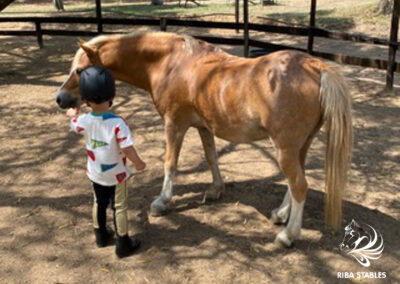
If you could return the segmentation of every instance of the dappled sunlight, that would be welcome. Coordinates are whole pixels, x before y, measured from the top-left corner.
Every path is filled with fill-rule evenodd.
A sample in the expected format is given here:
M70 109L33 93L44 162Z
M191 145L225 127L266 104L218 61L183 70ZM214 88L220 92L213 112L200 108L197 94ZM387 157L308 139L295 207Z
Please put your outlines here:
M54 94L69 72L71 61L76 50L75 39L61 37L46 41L46 49L31 48L37 43L31 38L8 38L9 54L0 58L1 67L0 86L0 110L3 120L0 130L0 143L2 150L0 157L0 252L5 261L0 270L8 283L13 281L12 275L18 275L21 282L39 282L44 279L62 283L90 282L95 281L142 283L175 282L289 282L299 278L304 282L328 282L335 278L337 271L361 269L357 263L339 252L338 246L343 236L324 229L323 202L325 132L318 134L308 154L306 169L310 188L305 206L302 236L293 249L281 249L273 243L275 236L284 227L274 225L270 219L271 210L279 206L286 190L286 180L279 170L273 145L268 140L244 145L231 143L217 139L217 149L222 176L226 183L225 193L219 201L202 203L203 194L210 186L211 174L206 163L197 130L190 130L184 140L174 197L169 214L157 218L149 216L149 205L160 192L163 180L163 166L165 144L163 123L147 93L123 83L118 84L113 110L124 118L131 127L138 151L146 162L149 169L142 173L135 173L129 184L129 206L130 232L143 239L143 246L135 256L119 261L115 259L113 246L102 249L95 248L91 224L91 211L92 197L91 186L85 175L86 158L83 139L69 131L68 120L54 102ZM349 81L352 95L355 133L354 155L349 185L344 204L344 225L354 218L371 224L381 232L385 240L384 258L373 269L384 271L395 271L399 257L399 204L398 200L399 166L399 151L398 88L395 95L380 94L385 78L383 71L336 65ZM240 48L225 47L229 52L242 54ZM390 276L394 283L400 280L394 272ZM400 85L398 77L394 86ZM81 111L89 111L84 105Z

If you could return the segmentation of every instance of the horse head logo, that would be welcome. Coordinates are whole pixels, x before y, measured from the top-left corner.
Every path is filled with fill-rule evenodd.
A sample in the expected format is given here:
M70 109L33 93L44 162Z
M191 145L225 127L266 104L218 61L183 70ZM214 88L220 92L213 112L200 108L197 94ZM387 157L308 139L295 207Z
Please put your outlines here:
M344 238L342 242L339 246L340 250L347 253L356 259L361 265L365 267L370 267L370 259L379 259L381 256L384 248L382 235L367 223L365 227L360 226L354 219L345 228L345 233Z

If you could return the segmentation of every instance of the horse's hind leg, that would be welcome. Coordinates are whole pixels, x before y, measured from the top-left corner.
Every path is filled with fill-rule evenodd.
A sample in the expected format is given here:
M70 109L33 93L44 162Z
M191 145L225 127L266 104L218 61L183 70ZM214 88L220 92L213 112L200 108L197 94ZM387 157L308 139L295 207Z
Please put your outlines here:
M199 128L198 130L200 135L203 147L205 152L205 156L212 173L213 179L213 187L205 193L203 201L205 202L208 199L218 199L224 191L225 187L219 170L216 150L214 136L210 131L205 128Z
M289 247L292 245L293 241L299 237L302 224L302 214L308 186L305 177L303 168L300 161L300 150L294 149L281 149L279 152L279 163L282 171L287 178L289 183L290 193L290 215L288 223L284 230L281 231L277 236L275 241L280 244Z
M274 224L283 224L287 221L289 216L291 203L291 199L290 186L288 186L285 196L281 205L277 208L271 211L271 219ZM300 164L304 174L305 172L305 162L307 153L313 139L314 134L313 136L312 134L301 149L299 154Z
M165 123L166 143L166 147L164 169L164 180L162 190L160 196L152 202L151 207L151 214L154 216L158 216L163 214L168 208L168 203L171 199L173 195L173 184L177 167L178 160L181 147L184 136L188 128L186 127L179 127L171 121Z

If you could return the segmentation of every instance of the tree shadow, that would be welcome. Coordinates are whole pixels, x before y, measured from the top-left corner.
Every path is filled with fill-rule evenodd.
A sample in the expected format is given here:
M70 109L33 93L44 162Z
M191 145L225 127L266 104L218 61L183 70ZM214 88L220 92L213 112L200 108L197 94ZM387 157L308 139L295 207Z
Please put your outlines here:
M340 30L344 31L349 30L355 26L354 20L352 18L344 17L339 17L335 16L329 17L329 15L333 13L335 9L318 9L316 12L316 26L323 28L334 30ZM287 13L274 13L268 14L268 18L271 18L275 20L283 21L289 24L307 25L308 27L309 21L309 17L310 17L309 13L301 12L295 13L297 12L289 12Z
M227 254L239 254L247 259L246 264L253 269L265 272L266 268L251 261L259 258L266 259L273 259L291 252L288 250L276 247L271 250L258 250L253 248L258 246L263 247L274 240L277 230L275 229L268 231L263 235L255 233L244 235L240 233L228 230L226 224L233 228L241 226L244 220L250 220L260 214L266 217L264 221L270 225L269 216L272 209L278 207L283 198L286 187L275 183L276 177L266 179L252 180L242 182L226 183L226 192L221 200L204 204L199 201L199 197L207 189L208 184L200 183L185 185L180 185L176 187L177 196L181 196L178 202L174 202L173 207L166 216L160 217L168 220L173 226L168 228L157 222L144 222L145 227L140 236L145 240L151 240L144 244L144 251L155 249L162 251L170 262L179 264L194 259L214 259ZM325 260L321 255L321 250L340 255L338 246L342 239L342 235L332 235L329 230L324 230L323 215L324 194L311 188L308 195L304 213L303 230L322 231L324 235L317 241L301 239L295 243L295 251L305 256L309 264L313 267L312 272L319 279L330 282L337 275L327 266L320 266ZM399 221L388 215L349 201L344 201L344 225L355 219L372 225L385 237L385 253L396 259L400 257L399 250L400 246L395 237L400 233ZM213 214L224 217L223 211L236 206L239 202L240 206L244 205L256 209L251 212L241 211L234 213L239 215L234 222L230 219L218 218L218 222L212 219L209 223L193 217L202 214L209 216ZM177 247L198 248L212 239L219 245L208 249L207 253L198 252L198 254L182 257L173 250ZM197 193L194 197L185 198L188 192ZM396 275L389 275L392 281L399 281ZM147 208L140 214L147 217ZM232 259L234 263L240 259ZM197 212L189 214L191 210Z
M69 44L61 44L52 37L45 41L45 48L41 49L38 46L35 38L31 37L26 37L19 40L11 40L8 38L0 38L0 53L6 56L2 63L2 67L0 70L0 85L9 84L25 84L45 86L59 86L60 84L54 77L68 74L70 67L71 61L65 58L70 57L77 51L77 45L70 44L70 38L62 37L57 37L58 40L65 41L68 39Z
M132 227L138 228L145 245L138 257L149 258L150 262L137 262L136 267L153 274L161 265L176 267L189 261L203 260L207 262L227 258L247 273L251 270L264 274L266 280L277 281L283 279L269 269L268 264L280 262L283 269L296 272L297 267L285 257L293 252L298 253L309 266L298 265L325 283L337 282L335 271L328 264L335 261L341 236L333 235L323 229L323 194L313 188L309 191L304 216L304 231L307 235L323 231L322 236L317 239L307 237L299 240L292 251L269 247L280 228L272 225L268 218L271 210L280 205L286 188L283 175L276 174L264 179L250 178L246 181L228 182L226 192L221 200L205 204L200 203L203 193L209 187L208 183L177 184L175 188L176 195L173 207L169 214L156 220L148 217L149 204L158 193L162 183L162 168L155 167L146 176L136 178L133 194L129 198L130 208ZM26 267L31 267L33 262L39 261L28 249L38 244L47 246L46 262L63 265L67 269L75 269L89 262L96 265L100 254L109 261L106 255L113 251L92 251L88 239L91 235L90 214L91 193L86 191L91 186L84 176L84 162L83 145L78 145L80 137L66 132L69 125L60 126L56 118L58 111L55 103L51 104L49 99L45 106L19 104L14 106L13 101L0 104L0 110L4 125L15 125L19 131L7 131L7 140L1 140L6 147L11 143L25 141L26 146L1 152L0 172L9 179L0 186L0 209L5 210L4 216L14 216L12 220L7 219L0 229L0 234L7 243L0 248L5 253L9 253L21 260L31 261ZM397 193L395 186L373 186L386 180L373 181L373 177L379 176L390 181L397 172L400 157L394 152L397 146L398 120L398 107L373 96L368 100L358 100L354 101L355 133L356 141L352 168L361 174L352 180L353 185L364 181L364 194L359 202L344 201L344 225L353 218L370 224L383 234L386 246L384 254L395 261L399 259L399 221L388 214L367 207L364 203L368 198L367 193L387 191L392 195ZM51 77L66 74L70 66L70 58L76 49L75 45L58 45L50 41L50 49L31 57L29 48L8 51L28 60L22 64L14 66L8 61L1 70L8 77L1 84L28 84L32 86L59 86L59 81ZM125 84L120 84L118 97L113 107L117 112L124 111L126 120L142 133L154 131L155 140L146 141L145 150L157 147L161 155L156 157L161 164L165 144L154 146L163 132L162 121L156 112L148 94ZM308 174L321 181L322 154L311 150L307 165ZM209 170L207 164L201 159L178 173L183 176L196 176ZM64 172L58 176L44 176L43 166L62 163ZM254 143L249 146L276 166L275 158L267 148ZM361 84L357 81L352 85L360 93L370 94L376 88L375 83ZM237 145L229 143L219 148L220 158L239 150ZM37 116L48 120L44 128L39 127L28 119L33 112ZM264 226L260 232L251 227L245 233L241 229L245 220L252 226ZM317 150L321 150L324 138L319 134L315 144ZM399 202L393 199L386 202L395 209L399 207ZM376 262L374 268L383 271L390 269ZM50 195L55 186L60 187L59 196ZM398 275L388 273L393 282L400 282ZM92 281L89 273L81 276L81 281ZM28 143L31 136L42 140L36 144ZM16 121L14 113L20 113L24 120ZM15 229L26 228L26 232L14 233ZM36 177L24 181L26 174ZM43 62L52 62L50 66L42 67ZM77 170L82 171L81 178L77 178ZM135 122L135 115L144 118ZM224 215L224 211L229 211L231 216ZM29 281L29 275L21 276ZM346 264L354 263L351 258ZM368 76L376 78L373 72ZM305 276L303 271L297 275ZM157 277L164 277L161 272Z
M335 283L336 273L330 265L320 265L328 260L322 252L326 252L334 259L347 258L338 249L342 236L331 234L323 229L323 202L324 194L311 188L309 192L304 213L303 231L323 231L322 236L317 240L303 238L296 242L294 249L284 249L271 244L281 227L275 227L268 219L271 210L279 205L287 187L276 183L277 177L272 178L226 183L227 190L223 198L217 201L204 204L194 201L193 197L185 198L188 193L202 194L209 185L205 183L199 183L177 186L176 190L179 201L174 204L168 215L149 221L148 215L148 207L154 187L160 185L160 179L156 178L146 184L146 189L129 198L129 203L134 205L132 210L139 211L140 221L132 220L131 224L142 227L138 235L144 242L139 254L145 259L137 264L137 269L151 271L162 263L172 266L178 266L189 261L212 260L228 256L233 265L242 265L265 275L266 279L273 281L279 280L275 273L269 272L266 263L270 261L282 261L281 269L296 269L281 259L293 252L301 255L308 264L307 268L315 277L327 283ZM0 194L0 208L11 206L22 209L27 212L26 216L20 216L15 223L19 225L29 223L36 228L41 228L39 233L19 235L15 239L21 246L10 246L6 251L27 260L33 260L29 254L24 252L25 246L30 245L56 242L60 230L71 233L76 237L91 234L88 228L81 228L76 232L68 232L72 228L81 226L90 219L89 211L82 213L79 208L90 203L91 198L90 194L77 194L70 196L50 197L40 196L20 198L13 193L2 190ZM400 259L397 237L400 232L399 221L388 215L349 201L344 202L344 225L353 219L370 224L384 236L385 244L385 256ZM93 261L96 257L86 243L72 245L73 240L69 240L68 255L73 256L73 260L68 259L64 253L53 255L49 253L47 258L56 263L62 259L65 266L71 269L78 267L86 261ZM41 216L41 209L49 205L52 210L67 217L66 227L45 215ZM244 219L249 221L249 232L236 229L245 226ZM397 275L389 274L389 281L400 281ZM223 213L229 208L239 208L235 212ZM252 226L261 226L265 223L263 230L258 231ZM384 271L388 267L380 267L378 263L374 268ZM5 231L0 231L0 235L6 235ZM208 217L204 220L198 216ZM79 252L79 258L74 257ZM347 257L349 263L353 261ZM150 263L145 260L152 259ZM145 191L147 196L142 196ZM153 258L154 253L158 258ZM264 262L260 263L261 258Z

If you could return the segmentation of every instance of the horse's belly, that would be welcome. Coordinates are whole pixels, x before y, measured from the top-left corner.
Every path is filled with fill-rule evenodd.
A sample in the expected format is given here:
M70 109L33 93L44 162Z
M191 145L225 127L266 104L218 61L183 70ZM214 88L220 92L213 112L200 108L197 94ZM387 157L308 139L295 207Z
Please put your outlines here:
M212 132L217 137L225 140L237 143L248 143L259 140L265 139L269 137L267 130L262 124L258 116L254 117L250 117L245 115L235 115L230 117L222 113L215 110L214 111L208 112L203 116L199 115L198 117L201 124Z
M214 135L222 139L236 143L247 143L268 138L268 134L265 128L260 127L256 126L248 126L246 127L238 125L226 125L221 127L214 127L212 130Z

